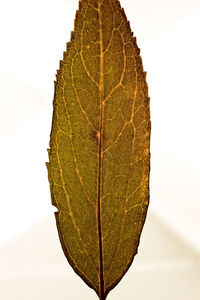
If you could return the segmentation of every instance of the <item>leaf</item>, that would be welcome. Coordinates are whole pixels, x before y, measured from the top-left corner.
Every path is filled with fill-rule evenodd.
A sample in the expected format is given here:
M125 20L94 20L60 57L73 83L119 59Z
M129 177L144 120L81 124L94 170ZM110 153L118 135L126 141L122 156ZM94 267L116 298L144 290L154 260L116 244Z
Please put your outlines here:
M149 148L150 124L149 101L146 80L146 74L143 69L140 52L129 26L124 11L117 0L81 0L76 14L74 31L71 35L71 41L68 45L56 77L52 126L50 141L48 172L52 199L52 203L59 210L55 213L58 231L63 250L69 262L76 272L98 295L100 300L104 300L111 289L115 287L130 266L137 251L140 236L145 219L149 198Z

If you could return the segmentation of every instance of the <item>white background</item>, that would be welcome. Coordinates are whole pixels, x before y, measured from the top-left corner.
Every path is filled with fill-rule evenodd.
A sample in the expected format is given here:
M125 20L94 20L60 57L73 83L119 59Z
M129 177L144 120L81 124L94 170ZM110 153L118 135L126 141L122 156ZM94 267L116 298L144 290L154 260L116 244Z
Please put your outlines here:
M73 25L75 12L78 7L78 1L72 0L36 0L32 1L16 0L1 1L0 20L0 35L1 39L0 56L0 181L0 196L0 243L2 247L54 211L50 203L49 186L45 164L51 126L52 106L54 87L55 73L70 36ZM200 105L199 81L200 63L199 55L200 51L199 31L200 27L200 0L174 0L162 1L154 0L150 1L146 0L135 1L131 0L121 0L121 4L124 8L140 47L145 71L147 71L147 78L151 100L151 115L152 125L151 148L152 157L151 170L151 199L150 210L191 246L200 252L200 137L200 123L199 119Z

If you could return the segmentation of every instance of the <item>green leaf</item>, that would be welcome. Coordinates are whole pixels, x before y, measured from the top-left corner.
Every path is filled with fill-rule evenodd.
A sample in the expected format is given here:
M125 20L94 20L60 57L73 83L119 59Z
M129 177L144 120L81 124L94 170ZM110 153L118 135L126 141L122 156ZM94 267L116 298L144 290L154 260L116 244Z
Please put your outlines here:
M148 90L139 50L126 18L124 11L117 0L81 0L75 19L75 27L56 76L52 127L50 139L49 160L47 164L52 200L52 204L57 207L56 218L58 231L63 250L69 262L79 276L91 287L95 290L101 300L105 300L109 291L116 286L131 264L137 250L142 229L145 220L149 197L149 152L150 120Z

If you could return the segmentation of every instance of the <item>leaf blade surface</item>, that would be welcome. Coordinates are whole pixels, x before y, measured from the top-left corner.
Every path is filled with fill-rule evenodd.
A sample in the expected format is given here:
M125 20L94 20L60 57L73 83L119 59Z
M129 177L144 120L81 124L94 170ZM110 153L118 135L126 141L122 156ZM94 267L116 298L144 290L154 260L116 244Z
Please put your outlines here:
M117 0L81 0L76 15L74 31L58 71L55 85L54 108L50 144L48 170L52 200L52 204L57 207L56 219L59 234L64 253L74 269L90 287L96 291L100 299L105 299L109 291L118 283L129 267L136 253L148 205L149 193L149 147L150 125L149 100L145 75L136 41L132 34L124 12Z

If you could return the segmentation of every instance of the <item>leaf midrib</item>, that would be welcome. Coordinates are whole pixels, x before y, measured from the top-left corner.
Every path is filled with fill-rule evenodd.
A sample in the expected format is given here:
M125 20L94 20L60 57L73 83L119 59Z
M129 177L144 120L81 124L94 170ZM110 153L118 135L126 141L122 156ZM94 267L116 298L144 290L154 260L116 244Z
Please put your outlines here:
M102 22L101 9L100 11L101 4L99 0L98 4L99 18L99 27L100 41L99 39L100 45L100 85L99 89L100 105L100 119L99 128L98 141L99 145L98 158L98 230L99 246L99 250L100 272L100 287L99 296L100 300L104 300L105 298L104 287L103 266L103 259L102 238L102 234L101 213L101 181L102 159L102 132L103 126L102 122L103 116L103 55L102 34Z

